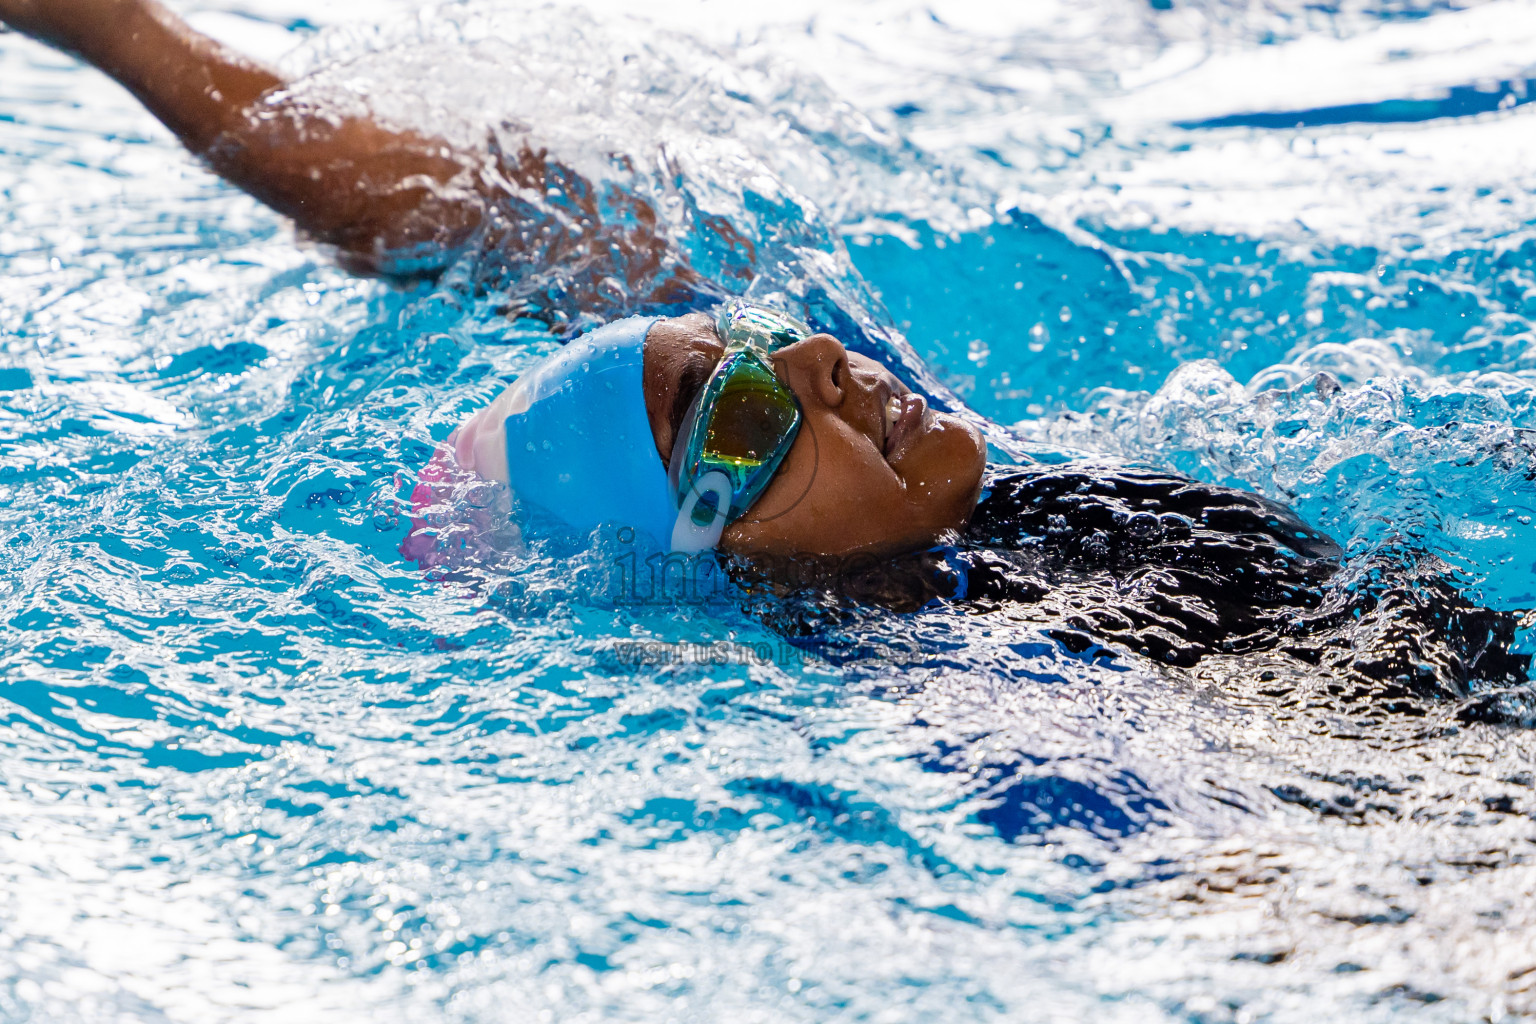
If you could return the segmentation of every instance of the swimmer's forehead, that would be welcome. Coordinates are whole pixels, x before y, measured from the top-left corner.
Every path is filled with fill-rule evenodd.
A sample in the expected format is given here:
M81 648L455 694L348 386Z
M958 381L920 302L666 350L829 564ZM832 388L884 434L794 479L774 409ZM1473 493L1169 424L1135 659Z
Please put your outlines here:
M702 311L658 321L651 329L647 338L647 358L654 354L665 356L680 350L693 351L713 351L717 353L724 347L717 328L716 318Z
M724 350L714 318L704 313L693 313L656 322L650 330L645 343L645 385L649 398L660 401L666 408L670 408L674 395L684 378L691 374L696 377L701 367L706 374L719 362Z
M663 461L668 458L681 417L678 412L687 402L693 382L701 383L723 355L723 346L716 330L714 318L705 313L692 313L659 321L652 326L645 341L643 384L647 414L651 424L657 452Z
M724 339L720 336L717 318L710 313L696 312L659 321L652 327L646 342L645 358L648 364L654 359L672 369L702 355L717 361L723 355ZM884 361L862 356L866 361L885 367ZM849 353L858 359L859 353Z

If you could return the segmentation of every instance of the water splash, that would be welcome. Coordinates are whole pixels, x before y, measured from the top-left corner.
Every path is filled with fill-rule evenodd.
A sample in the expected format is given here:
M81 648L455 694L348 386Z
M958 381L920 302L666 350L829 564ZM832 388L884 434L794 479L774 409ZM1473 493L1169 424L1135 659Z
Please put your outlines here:
M271 215L200 173L129 99L90 72L4 36L0 179L11 215L0 233L0 455L4 719L1 1017L18 1020L288 1020L299 1005L374 1019L613 1019L706 1016L800 1020L933 1018L1199 1020L1510 1016L1530 1011L1530 731L1339 710L1280 667L1217 659L1187 671L1068 646L1012 611L867 613L881 658L785 650L747 601L625 607L605 593L608 547L540 536L424 573L398 554L416 478L449 430L554 343L546 330L491 315L503 296L425 284L402 290L346 277ZM1396 127L1176 127L1173 122L1379 103L1468 87L1467 60L1501 83L1523 79L1519 4L1114 3L1025 5L980 25L964 5L855 4L769 15L710 36L635 20L466 6L311 38L286 63L311 88L478 144L486 130L551 146L593 181L635 188L709 275L822 304L883 345L899 326L937 377L1042 450L1107 452L1280 496L1364 557L1396 542L1430 549L1493 606L1530 607L1530 502L1529 109ZM617 640L769 647L764 661L622 663ZM483 493L450 502L444 514L475 539L506 529L505 508ZM1335 78L1297 83L1307 47L1324 47ZM1212 86L1273 59L1240 96Z

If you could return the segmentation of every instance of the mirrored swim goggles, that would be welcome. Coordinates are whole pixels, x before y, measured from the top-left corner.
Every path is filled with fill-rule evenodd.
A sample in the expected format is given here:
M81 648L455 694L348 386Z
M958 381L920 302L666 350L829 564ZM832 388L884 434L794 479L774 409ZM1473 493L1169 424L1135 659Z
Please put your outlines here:
M726 351L682 421L669 466L669 486L679 509L671 540L672 551L692 553L714 548L726 526L746 513L762 494L792 446L802 420L802 409L791 389L775 375L771 357L775 351L811 336L808 325L782 312L734 299L721 308L716 324Z

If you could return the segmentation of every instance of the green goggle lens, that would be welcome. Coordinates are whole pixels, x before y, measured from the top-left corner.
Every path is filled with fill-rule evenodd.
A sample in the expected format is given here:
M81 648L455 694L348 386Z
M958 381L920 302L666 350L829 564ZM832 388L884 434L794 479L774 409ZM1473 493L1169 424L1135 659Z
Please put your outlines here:
M799 413L795 400L765 365L750 356L739 360L739 366L727 375L714 402L713 411L705 430L701 454L711 462L726 463L746 469L757 468L770 459L796 425Z

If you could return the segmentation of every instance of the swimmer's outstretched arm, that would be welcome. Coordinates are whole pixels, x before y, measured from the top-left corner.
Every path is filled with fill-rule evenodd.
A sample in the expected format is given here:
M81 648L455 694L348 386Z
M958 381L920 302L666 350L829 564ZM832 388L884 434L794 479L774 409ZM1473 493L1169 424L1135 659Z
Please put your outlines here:
M406 131L391 130L363 117L341 116L287 92L280 76L196 31L155 0L0 0L0 22L87 61L125 86L195 154L203 158L215 172L283 214L316 239L337 246L349 267L366 272L393 273L414 255L443 254L469 239L487 216L489 196L499 175L502 190L509 179L541 177L550 170L539 156L525 153L517 168L483 154L459 152L441 140Z

